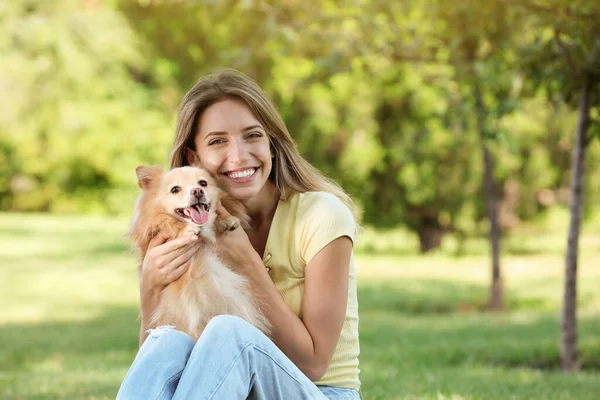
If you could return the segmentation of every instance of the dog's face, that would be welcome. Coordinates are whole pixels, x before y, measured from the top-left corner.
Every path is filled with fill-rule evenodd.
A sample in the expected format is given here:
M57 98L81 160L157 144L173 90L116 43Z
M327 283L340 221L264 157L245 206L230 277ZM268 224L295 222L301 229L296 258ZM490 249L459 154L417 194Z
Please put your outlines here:
M209 220L210 211L216 209L218 198L218 189L212 177L203 169L192 167L183 167L168 171L163 177L159 190L160 196L159 200L166 210L172 212L175 216L188 223L198 225L205 225Z
M199 227L206 225L212 226L216 215L216 209L220 191L211 175L204 170L196 167L185 167L175 168L165 173L158 167L139 167L136 169L140 187L145 190L152 190L154 199L162 207L163 211L184 222Z

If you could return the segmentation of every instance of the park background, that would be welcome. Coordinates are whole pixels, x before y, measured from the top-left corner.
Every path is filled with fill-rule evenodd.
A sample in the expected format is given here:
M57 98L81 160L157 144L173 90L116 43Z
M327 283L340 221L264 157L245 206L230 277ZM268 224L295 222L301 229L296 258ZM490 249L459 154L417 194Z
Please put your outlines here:
M280 1L58 0L54 1L0 0L0 333L0 399L112 399L137 350L139 328L136 259L124 237L138 192L135 166L167 163L180 99L199 77L223 67L236 68L257 80L275 102L303 156L346 189L360 206L362 230L356 248L359 287L362 393L365 399L598 399L600 393L600 0L414 0ZM574 359L561 362L561 321L565 318L565 330L577 331ZM566 269L577 280L576 325L574 308L562 311ZM568 233L573 244L567 258Z

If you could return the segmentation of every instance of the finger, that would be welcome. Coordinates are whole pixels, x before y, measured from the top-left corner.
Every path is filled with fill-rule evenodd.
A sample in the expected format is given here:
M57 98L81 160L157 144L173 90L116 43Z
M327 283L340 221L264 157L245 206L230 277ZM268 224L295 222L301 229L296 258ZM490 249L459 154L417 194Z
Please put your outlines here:
M168 270L173 268L178 265L175 264L177 259L183 255L187 253L191 253L192 255L197 252L200 247L200 242L194 242L189 244L182 246L166 254L163 254L157 261L158 264L164 266L161 268L166 268L168 272Z
M150 249L166 242L169 238L165 233L158 231L160 232L150 240L148 247L148 249Z
M188 235L175 239L169 241L162 245L161 248L160 254L165 255L178 251L185 247L185 246L195 242L198 240L198 236L191 234L193 235ZM168 258L171 259L175 257L181 253L177 253L172 256Z
M188 260L183 264L171 272L170 280L172 282L178 279L188 271L190 266L191 266L191 258Z
M187 271L188 266L189 262L196 253L199 248L193 247L177 257L170 263L169 267L171 270L170 275L176 277L173 279L177 279L180 276Z

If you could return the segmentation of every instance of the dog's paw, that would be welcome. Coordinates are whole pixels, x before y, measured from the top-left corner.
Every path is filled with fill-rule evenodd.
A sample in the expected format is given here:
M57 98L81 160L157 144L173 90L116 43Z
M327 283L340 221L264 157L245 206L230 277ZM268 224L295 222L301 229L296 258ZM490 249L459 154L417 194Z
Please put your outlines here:
M228 230L229 231L233 231L239 227L240 226L240 222L239 220L234 222L233 222L230 226Z
M186 235L189 234L193 234L199 236L201 233L201 227L192 225L190 224L185 230L184 234Z
M222 233L228 231L233 231L239 227L240 225L240 221L237 217L230 216L230 217L219 219L216 221L217 231L218 233Z

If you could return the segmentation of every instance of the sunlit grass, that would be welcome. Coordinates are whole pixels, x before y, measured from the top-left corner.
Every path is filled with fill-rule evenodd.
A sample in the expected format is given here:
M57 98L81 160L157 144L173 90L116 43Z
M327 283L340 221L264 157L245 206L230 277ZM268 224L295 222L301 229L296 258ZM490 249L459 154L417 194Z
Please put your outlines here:
M413 255L380 255L359 251L357 257L361 322L361 375L364 398L372 399L596 399L600 390L600 254L594 245L582 248L579 278L579 341L584 371L577 375L565 375L557 370L560 306L562 295L564 256L558 253L512 256L503 257L508 312L499 314L482 313L488 296L489 260L483 254L457 258L441 252L425 258ZM127 229L127 220L98 217L65 217L34 215L0 214L0 341L0 399L112 399L137 350L138 320L136 261L122 235Z

